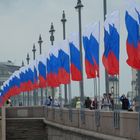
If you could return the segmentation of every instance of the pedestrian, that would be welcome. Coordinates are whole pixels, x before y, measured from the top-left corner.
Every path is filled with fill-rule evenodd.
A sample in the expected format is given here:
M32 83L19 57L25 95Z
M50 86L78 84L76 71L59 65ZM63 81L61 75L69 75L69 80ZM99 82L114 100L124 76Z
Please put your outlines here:
M109 96L110 103L111 103L109 107L111 109L109 110L114 110L114 99L112 98L112 94L109 93L108 98Z
M125 95L123 94L120 98L121 103L122 101L122 110L128 110L129 108L129 101Z
M103 109L105 111L109 111L111 103L109 98L105 93L104 96L102 100L102 104L101 109Z
M98 104L97 97L95 97L91 104L91 109L98 109Z
M90 109L91 107L91 102L92 102L90 98L88 96L85 101L85 105L84 103L85 107L86 108Z
M8 107L12 106L12 103L10 99L9 98L6 102L6 106Z
M81 102L79 97L76 103L76 108L79 109L81 108Z
M52 99L50 95L47 99L46 97L45 105L47 106L51 106L52 102Z

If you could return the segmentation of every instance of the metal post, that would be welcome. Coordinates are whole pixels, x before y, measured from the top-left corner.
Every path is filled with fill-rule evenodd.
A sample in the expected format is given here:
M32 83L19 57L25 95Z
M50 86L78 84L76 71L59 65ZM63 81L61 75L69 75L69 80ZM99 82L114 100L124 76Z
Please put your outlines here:
M83 6L81 2L81 0L78 0L77 3L76 7L74 8L78 10L79 25L79 41L80 53L81 67L82 80L79 82L80 86L80 94L81 102L81 106L83 109L84 101L84 90L83 75L83 61L82 46L82 31L81 16L81 9Z
M25 106L25 93L23 91L22 95L23 99L23 106ZM24 61L22 61L22 67L24 67Z
M138 92L136 98L136 102L137 106L136 107L136 111L140 112L140 71L138 69L137 74L137 90Z
M63 25L63 40L67 39L66 38L66 35L65 24L67 20L66 20L65 16L65 12L63 11L62 17L61 21ZM67 93L67 85L65 83L64 87L65 99L65 104L69 103L68 102ZM68 86L69 86L69 85L68 84Z
M107 95L109 92L109 77L107 71L105 69L105 76L106 90ZM105 22L107 11L107 4L106 0L103 0L104 10L104 20Z
M78 14L79 24L79 41L80 53L81 69L82 79L79 83L80 93L81 107L80 113L81 111L80 115L81 113L81 119L84 124L85 122L85 114L83 109L84 105L84 84L83 79L84 81L83 76L83 61L82 46L82 31L81 16L81 9L83 6L81 2L81 0L78 0L77 3L76 7L74 8L78 10Z
M34 105L37 105L37 101L36 94L37 94L35 89L33 92L33 99ZM32 48L33 56L33 60L35 60L35 55L36 51L35 44L33 44L33 50Z
M31 93L27 92L27 106L31 105L30 104L29 97L29 94ZM26 57L27 63L28 66L29 64L30 58L28 53L27 55L27 59Z
M40 56L42 53L42 43L43 43L41 35L39 37L38 45L39 43L40 51ZM43 89L41 87L40 91L41 89L41 105L43 105Z
M54 37L54 32L55 32L54 28L53 23L51 23L51 27L49 31L51 35L50 38L51 44L53 47ZM54 104L54 98L55 94L55 90L52 86L52 107Z

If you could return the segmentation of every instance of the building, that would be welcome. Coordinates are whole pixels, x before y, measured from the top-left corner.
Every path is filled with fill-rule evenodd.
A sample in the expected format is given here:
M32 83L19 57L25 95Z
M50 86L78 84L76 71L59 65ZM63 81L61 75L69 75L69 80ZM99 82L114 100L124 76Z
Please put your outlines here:
M5 62L0 62L0 86L2 86L4 81L8 80L8 78L12 75L14 71L18 70L20 67L15 65L14 64L13 62L9 61Z
M19 70L20 66L13 65L15 64L11 61L9 60L6 62L0 62L0 88L7 79L8 81L8 78L15 72L13 71Z

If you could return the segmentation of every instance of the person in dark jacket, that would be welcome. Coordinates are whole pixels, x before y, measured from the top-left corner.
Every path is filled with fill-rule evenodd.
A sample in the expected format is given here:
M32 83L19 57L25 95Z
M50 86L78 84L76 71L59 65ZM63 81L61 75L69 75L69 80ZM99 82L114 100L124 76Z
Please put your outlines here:
M88 96L87 99L85 101L85 107L90 109L91 105L91 100Z
M127 96L123 95L120 97L120 101L122 102L122 109L124 110L128 110L129 108L129 100L125 97Z

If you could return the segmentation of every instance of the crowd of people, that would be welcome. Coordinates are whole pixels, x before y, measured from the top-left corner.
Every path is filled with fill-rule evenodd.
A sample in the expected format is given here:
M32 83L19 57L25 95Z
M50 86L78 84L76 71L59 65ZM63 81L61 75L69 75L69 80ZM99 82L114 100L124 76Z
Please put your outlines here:
M118 108L116 107L116 103L114 103L114 100L111 94L110 93L108 94L103 94L103 96L101 100L97 99L97 97L94 97L93 101L90 97L88 97L86 98L84 104L84 105L81 104L80 98L77 98L76 105L74 106L78 109L80 109L82 105L85 109L86 108L92 110L96 109L100 109L106 111L117 109L120 108L120 104L122 110L135 111L136 102L135 99L132 101L129 100L124 94L120 97L118 98L119 106ZM49 106L60 107L60 102L59 100L55 98L53 102L53 100L51 96L48 96L45 101L44 105ZM6 102L6 106L12 106L12 103L10 99L9 98ZM23 105L18 105L21 106Z
M108 94L103 94L103 98L99 101L96 96L93 100L88 97L86 98L84 103L84 107L91 110L97 109L101 109L105 111L113 110L115 109L119 109L131 111L135 111L135 107L136 103L135 100L131 101L123 94L122 96L117 99L118 104L115 104L114 100L111 94L110 93ZM80 98L79 97L76 103L76 108L81 108L82 104L81 106ZM121 104L121 109L120 107Z
M55 97L54 102L51 96L50 95L47 99L46 97L45 105L48 106L60 107L60 104L59 102Z

